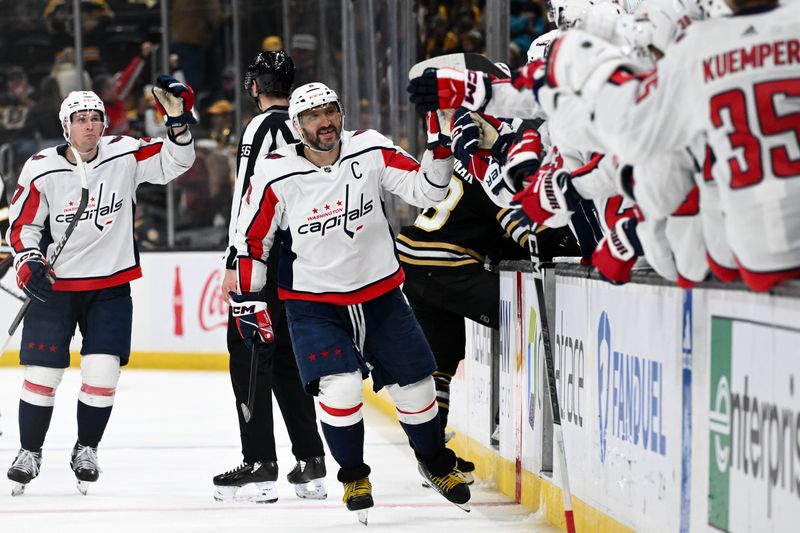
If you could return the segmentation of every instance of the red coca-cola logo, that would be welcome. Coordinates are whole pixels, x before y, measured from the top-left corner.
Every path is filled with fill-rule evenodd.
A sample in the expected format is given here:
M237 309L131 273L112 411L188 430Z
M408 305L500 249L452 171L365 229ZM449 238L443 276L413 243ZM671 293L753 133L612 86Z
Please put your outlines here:
M221 288L223 278L222 271L216 269L208 278L204 285L201 295L199 310L199 323L202 330L209 331L221 327L227 327L229 308L229 304L225 298L223 298Z

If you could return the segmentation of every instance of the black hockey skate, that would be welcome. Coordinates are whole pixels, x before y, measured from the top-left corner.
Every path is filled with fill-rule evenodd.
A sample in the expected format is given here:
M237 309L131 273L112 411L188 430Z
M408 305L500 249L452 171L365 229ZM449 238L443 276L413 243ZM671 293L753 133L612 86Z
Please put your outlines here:
M460 457L457 457L457 468L462 474L465 480L468 485L472 485L474 482L474 476L475 464Z
M359 521L366 526L368 523L368 509L374 506L374 502L371 494L372 488L368 476L355 481L344 483L344 490L343 501L349 511L357 512Z
M12 491L12 496L17 496L23 494L27 485L30 481L38 476L41 463L41 452L32 452L21 448L7 473L7 478L13 482Z
M436 476L431 473L425 463L421 461L418 464L418 470L425 480L429 487L440 493L449 501L453 503L466 512L470 511L469 501L471 496L469 488L462 473L456 467L442 476Z
M278 475L278 464L274 462L267 462L243 463L236 468L214 477L213 481L215 488L213 497L217 501L223 502L238 501L247 501L259 503L275 503L278 499L278 491L275 483ZM251 485L257 490L256 495L240 494L240 490Z
M326 499L327 493L325 482L326 470L324 456L318 456L298 461L293 469L287 476L287 480L294 485L296 495L301 498L314 499Z
M89 484L97 481L101 472L98 462L97 453L97 448L88 446L84 446L76 442L71 455L70 467L74 471L77 481L77 488L81 494L86 495L88 490Z

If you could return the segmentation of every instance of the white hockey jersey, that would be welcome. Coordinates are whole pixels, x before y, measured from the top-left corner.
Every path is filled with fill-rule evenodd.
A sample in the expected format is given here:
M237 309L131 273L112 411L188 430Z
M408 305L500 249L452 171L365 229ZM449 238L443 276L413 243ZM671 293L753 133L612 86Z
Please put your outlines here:
M386 191L395 194L410 204L425 208L433 206L446 196L453 169L454 158L436 159L431 151L425 151L421 164L377 131L342 132L340 157L332 166L319 168L303 156L303 144L285 146L258 161L240 212L236 239L239 292L257 292L264 286L266 259L277 231L282 237L278 277L279 298L319 301L340 305L357 304L377 297L400 285L405 277L396 256L394 237L383 209L383 201Z
M103 136L97 156L86 164L90 198L86 209L61 253L54 268L56 276L54 290L67 291L95 290L119 285L141 277L138 252L133 234L133 227L137 186L145 182L165 184L181 175L191 167L195 158L194 144L190 134L185 133L185 144L177 144L173 140L154 138L135 139L125 136ZM12 199L8 239L15 255L25 250L40 249L48 257L73 218L81 197L81 184L76 165L66 159L66 144L38 152L25 163Z
M724 212L727 238L745 281L755 290L766 290L782 279L800 276L800 142L797 125L800 121L797 89L800 84L800 4L791 3L775 8L767 7L692 25L659 64L657 71L645 79L613 77L597 94L593 118L607 145L626 160L636 162L646 161L657 153L680 149L687 141L705 133L716 158L712 173L719 186L720 202Z

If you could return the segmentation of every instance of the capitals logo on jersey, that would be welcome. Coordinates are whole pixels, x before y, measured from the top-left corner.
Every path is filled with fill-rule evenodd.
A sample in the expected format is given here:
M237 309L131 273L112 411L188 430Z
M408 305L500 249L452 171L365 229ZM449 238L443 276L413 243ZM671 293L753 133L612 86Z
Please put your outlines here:
M99 231L103 231L106 225L111 225L114 221L113 215L120 211L123 205L124 200L117 197L117 192L112 192L111 197L106 194L104 199L104 183L101 182L99 190L96 196L92 196L86 209L81 216L80 221L92 220L94 225ZM56 221L60 223L69 224L74 218L74 214L78 207L78 202L73 200L69 200L61 213L56 216Z
M298 229L298 233L303 235L317 233L324 237L327 232L336 228L341 227L344 233L353 240L355 233L364 227L358 220L370 213L373 209L373 200L365 201L364 194L360 195L357 206L350 198L350 186L346 185L344 202L337 200L334 205L326 204L320 209L316 207L312 209L312 214L307 217L308 223L301 225Z

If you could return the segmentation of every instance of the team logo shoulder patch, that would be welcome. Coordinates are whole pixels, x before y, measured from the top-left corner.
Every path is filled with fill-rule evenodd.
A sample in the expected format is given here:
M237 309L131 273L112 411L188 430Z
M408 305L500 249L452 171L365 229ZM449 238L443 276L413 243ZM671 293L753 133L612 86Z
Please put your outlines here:
M366 132L366 130L362 130L357 130L353 135L354 137L362 134Z
M286 157L282 155L275 153L270 153L265 156L266 159L280 159Z
M109 144L113 144L120 141L124 137L120 136L115 136L109 143ZM143 141L147 142L151 141L149 140L151 139L146 137L142 139Z
M45 158L46 156L40 153L38 153L32 156L31 155L31 160L36 161L40 160Z

